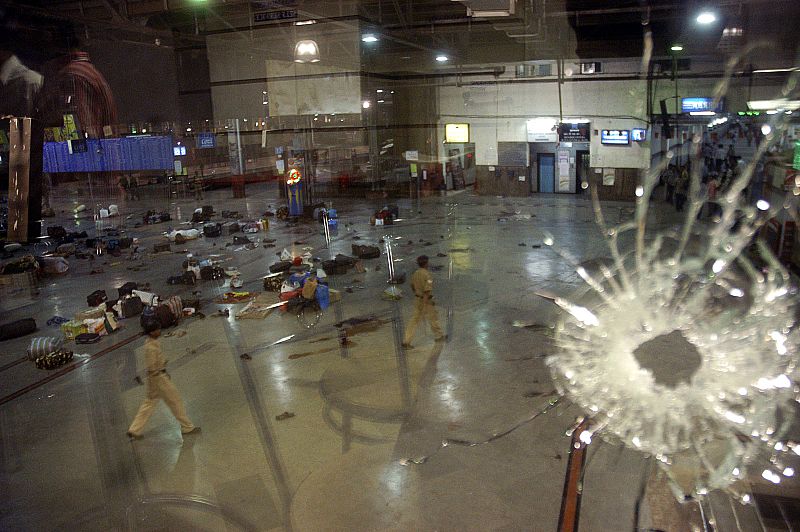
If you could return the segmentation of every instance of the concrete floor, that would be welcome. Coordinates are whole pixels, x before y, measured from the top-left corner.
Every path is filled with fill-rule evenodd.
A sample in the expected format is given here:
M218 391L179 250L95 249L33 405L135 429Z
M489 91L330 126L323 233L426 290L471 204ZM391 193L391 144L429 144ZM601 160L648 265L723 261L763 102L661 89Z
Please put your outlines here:
M542 195L531 198L478 197L469 192L444 197L398 201L402 221L388 227L371 227L367 220L382 201L336 200L340 227L328 251L320 224L289 227L274 219L266 237L277 239L277 248L245 250L224 246L233 236L192 241L163 254L150 253L168 224L135 228L134 222L147 208L168 209L176 220L187 220L198 203L254 218L278 200L272 188L249 186L247 199L231 199L229 189L208 193L204 201L158 198L120 204L129 235L139 237L147 252L139 262L104 256L93 261L72 259L68 275L46 278L37 291L21 290L0 302L0 321L35 316L42 335L58 332L44 324L53 314L69 317L85 307L85 295L101 287L112 297L125 281L149 282L163 296L201 291L206 318L186 318L175 330L187 333L161 338L171 375L202 434L182 438L177 423L162 403L148 425L142 440L131 443L124 434L145 392L133 379L142 368L142 338L114 347L139 332L138 319L123 320L125 328L92 346L77 346L76 369L42 383L56 372L37 370L31 362L17 363L30 338L0 343L0 444L0 530L556 530L570 442L565 434L581 413L566 401L530 422L522 422L545 407L555 392L542 358L553 350L547 327L513 327L515 319L553 325L558 314L536 291L569 295L582 285L573 269L547 247L539 247L544 229L581 261L604 260L608 255L587 200L573 196ZM220 253L242 272L246 289L261 292L261 279L281 249L311 247L315 256L349 252L352 242L373 244L386 235L397 238L395 267L411 272L416 255L431 255L440 317L450 340L436 344L428 330L419 329L412 350L398 345L413 302L407 283L401 287L406 295L399 303L380 299L388 277L385 257L366 261L367 272L330 277L331 286L346 292L313 329L305 329L292 315L276 312L262 320L235 320L232 306L211 302L227 289L220 281L201 282L197 287L167 286L166 277L179 274L185 248L199 257ZM632 530L642 486L650 486L638 509L639 526L688 531L693 509L679 508L643 455L598 441L589 448L580 515L581 530ZM340 347L338 321L370 316L378 320L350 330L350 346ZM71 204L89 201L65 187L59 191L59 223L68 222ZM655 227L671 228L680 218L663 204L650 215ZM606 216L611 222L631 217L632 203L606 203ZM481 446L440 445L445 438L480 442L518 425L511 433ZM212 316L220 308L232 308L231 317ZM295 417L276 420L286 410Z

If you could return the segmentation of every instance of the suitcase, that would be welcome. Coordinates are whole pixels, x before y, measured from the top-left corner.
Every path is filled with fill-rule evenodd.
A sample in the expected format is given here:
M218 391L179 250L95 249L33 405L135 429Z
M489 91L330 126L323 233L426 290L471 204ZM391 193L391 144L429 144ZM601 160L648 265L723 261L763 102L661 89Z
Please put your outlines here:
M95 307L81 311L75 314L75 321L82 321L88 319L95 319L103 317L106 309L103 305L103 307L97 306L99 307Z
M75 342L78 344L91 344L96 343L100 340L101 336L96 333L83 333L75 336Z
M221 226L216 223L212 224L205 224L203 227L203 232L204 236L209 237L217 237L221 236Z
M163 252L167 252L171 250L170 243L168 242L163 242L165 243L160 243L154 244L154 248L153 248L155 253Z
M341 275L346 274L348 269L348 265L343 263L337 262L334 260L327 260L322 262L322 268L326 275Z
M132 295L133 291L138 289L138 284L135 282L127 282L118 288L118 293L119 299L123 299L128 296Z
M142 314L143 308L143 304L141 299L137 296L133 296L122 300L122 318L128 318L136 316Z
M356 244L352 244L352 254L361 259L371 259L380 257L380 249L375 246L362 245Z
M283 279L283 275L279 273L274 273L263 278L264 290L271 292L279 292L280 290Z
M37 337L32 339L27 351L28 360L34 360L42 356L58 351L63 346L63 339L54 337Z
M341 254L337 254L333 260L338 264L342 264L349 267L354 265L357 259Z
M108 300L105 290L97 290L89 295L87 298L87 302L88 306L92 307L96 307Z
M292 265L291 261L280 261L270 265L269 269L271 273L277 273L287 271Z

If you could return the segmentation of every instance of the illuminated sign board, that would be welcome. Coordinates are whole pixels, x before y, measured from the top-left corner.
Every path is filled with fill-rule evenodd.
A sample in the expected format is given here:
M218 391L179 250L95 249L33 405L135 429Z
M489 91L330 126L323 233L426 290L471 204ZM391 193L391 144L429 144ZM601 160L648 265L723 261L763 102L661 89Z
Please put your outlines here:
M633 128L631 131L631 139L636 142L642 142L646 140L647 136L647 130L643 128Z
M287 181L286 181L288 185L295 185L301 181L302 175L298 169L291 169L288 173Z
M586 122L584 123L561 123L558 128L559 140L563 142L590 142L590 124Z
M690 97L681 99L681 110L683 113L698 112L722 112L724 102L721 98L716 107L714 107L714 98L702 97Z
M469 124L450 123L445 125L445 143L469 143Z
M626 130L601 130L601 144L614 145L629 145L630 141L630 131Z

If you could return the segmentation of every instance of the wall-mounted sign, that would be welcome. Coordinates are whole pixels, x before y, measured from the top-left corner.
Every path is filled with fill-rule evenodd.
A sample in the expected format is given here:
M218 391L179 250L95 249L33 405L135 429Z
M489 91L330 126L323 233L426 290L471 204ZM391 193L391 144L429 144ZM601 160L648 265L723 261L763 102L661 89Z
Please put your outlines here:
M419 159L419 151L417 150L407 150L404 155L405 155L405 159L408 161L418 161Z
M563 123L559 125L558 130L559 140L563 142L590 142L590 125L587 121L586 123Z
M201 149L206 149L215 148L216 146L215 136L214 133L207 132L203 132L198 134L197 139L197 147Z
M469 143L469 124L455 123L445 124L445 143Z
M527 132L527 142L546 142L553 143L558 142L557 122L555 118L540 117L528 120L526 124Z
M293 19L297 18L298 13L296 9L290 9L288 10L262 12L257 12L253 14L253 19L255 23L262 22L267 22Z
M184 156L187 154L186 147L187 146L181 145L177 146L173 146L173 156Z
M601 130L601 144L612 145L629 145L630 141L630 132L627 130L607 130Z
M722 112L724 105L724 100L722 97L715 108L714 105L714 98L704 97L690 97L681 99L681 110L683 113L698 112Z
M631 131L631 137L634 142L644 142L646 139L647 130L643 128L633 128Z

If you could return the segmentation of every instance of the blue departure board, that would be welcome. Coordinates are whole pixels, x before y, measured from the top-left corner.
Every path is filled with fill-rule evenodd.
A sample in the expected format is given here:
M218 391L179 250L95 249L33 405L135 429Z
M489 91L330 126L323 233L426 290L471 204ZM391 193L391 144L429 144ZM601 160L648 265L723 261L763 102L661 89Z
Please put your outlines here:
M173 138L168 136L133 136L108 139L86 139L86 151L70 153L68 142L45 142L43 153L43 170L48 173L83 172L131 171L148 170L170 170L174 169L173 156Z

